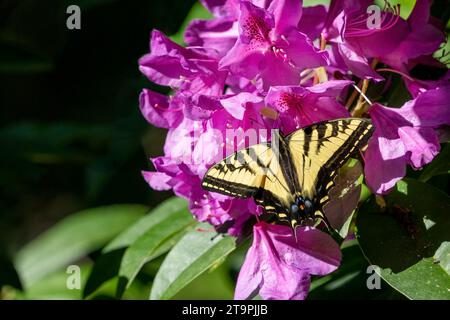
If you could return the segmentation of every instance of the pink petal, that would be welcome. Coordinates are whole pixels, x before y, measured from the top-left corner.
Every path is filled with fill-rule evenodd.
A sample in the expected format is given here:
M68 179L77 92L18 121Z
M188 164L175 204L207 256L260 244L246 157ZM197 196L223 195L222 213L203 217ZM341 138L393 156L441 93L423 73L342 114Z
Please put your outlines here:
M298 24L302 14L302 1L296 0L272 0L270 5L268 11L272 13L274 17L275 21L275 33L280 35L293 28L296 28Z
M307 35L311 39L316 39L320 37L320 34L324 27L327 14L326 6L321 5L316 6L308 7L303 8L302 16L298 26L299 31Z
M145 119L150 123L158 127L167 128L176 126L180 123L182 116L182 106L177 106L174 108L169 106L170 104L167 96L145 89L141 93L139 98L141 111ZM178 107L180 109L175 109Z
M324 66L328 64L328 53L325 51L320 51L315 47L310 39L306 35L302 33L297 30L292 30L285 35L287 42L287 46L285 40L278 40L277 43L278 46L286 51L287 57L294 65L297 70L302 70L306 68L313 68L321 66ZM288 83L278 83L281 84L290 84Z
M262 273L260 271L260 267L263 262L262 260L264 257L260 254L261 246L261 234L258 232L254 232L253 244L248 251L244 262L239 273L236 285L234 299L239 300L245 300L251 298L257 294L257 289L262 285L263 281Z
M243 120L245 111L246 111L246 107L247 103L258 103L264 100L260 97L247 92L243 92L236 95L221 100L220 102L223 107L235 118L239 120Z
M165 173L159 172L142 171L142 174L145 180L150 186L152 189L160 191L169 190L173 187L170 183L172 179L173 178L166 174Z
M371 68L367 58L364 57L344 44L338 45L340 54L348 68L357 76L361 78L368 78L377 81L385 80L379 75Z
M238 37L237 23L232 20L218 19L212 20L193 20L188 26L185 31L184 38L186 43L190 46L196 46L213 49L218 51L221 57L225 55L234 45Z
M376 130L371 139L368 147L365 153L365 179L369 188L378 194L386 194L391 188L395 186L396 182L402 179L406 173L406 161L405 156L400 156L396 158L384 159L381 152ZM391 149L399 148L403 149L403 145L400 141L395 144L392 144L390 148L388 145L383 145L382 147L390 150L384 150L383 153L397 153Z
M450 125L450 86L448 85L428 90L418 95L416 99L408 101L399 111L405 119L407 119L413 126L426 126L435 128L444 125Z
M298 243L296 242L290 227L285 226L268 224L262 221L254 226L254 240L239 274L235 297L239 299L245 299L253 296L259 287L259 294L265 299L304 299L308 294L310 282L310 274L324 275L334 271L340 265L341 255L339 247L329 235L312 228L297 228Z
M421 128L403 127L399 129L399 135L405 147L405 151L410 152L409 158L411 165L415 168L420 168L432 161L434 157L438 154L440 150L440 146L438 138L436 134L433 129L429 128Z

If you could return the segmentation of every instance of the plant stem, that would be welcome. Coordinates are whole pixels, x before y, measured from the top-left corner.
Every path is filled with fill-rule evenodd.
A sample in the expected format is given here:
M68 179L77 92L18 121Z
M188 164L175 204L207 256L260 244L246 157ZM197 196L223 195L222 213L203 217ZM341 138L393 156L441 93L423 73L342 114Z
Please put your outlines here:
M370 80L365 78L362 82L361 91L356 105L352 113L352 116L357 117L361 117L366 111L365 107L366 103L364 96L369 86ZM374 58L371 64L371 68L374 69L378 63L378 59ZM354 94L357 91L355 90Z
M361 92L363 93L359 95L357 103L352 113L352 116L356 117L360 117L362 115L362 111L366 102L364 99L363 94L365 94L368 88L370 79L364 79L362 83Z
M328 79L325 67L320 67L315 69L315 73L313 83L314 85L319 83L326 82ZM323 34L321 34L320 46L320 50L323 51L325 50L326 46L326 40Z

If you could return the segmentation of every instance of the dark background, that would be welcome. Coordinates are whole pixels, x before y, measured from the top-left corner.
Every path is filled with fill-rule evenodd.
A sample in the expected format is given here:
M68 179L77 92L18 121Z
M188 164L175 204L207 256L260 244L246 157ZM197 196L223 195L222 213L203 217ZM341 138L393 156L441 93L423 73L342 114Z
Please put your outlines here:
M0 0L0 153L0 250L12 254L21 246L65 216L81 209L112 203L141 203L153 207L170 193L152 192L140 175L140 171L150 168L148 157L162 154L165 131L152 127L144 120L139 111L138 98L141 88L153 88L147 79L139 73L137 59L149 51L149 36L152 29L157 28L169 35L176 33L195 0L87 0L83 1L41 0ZM81 7L81 30L67 30L66 25L66 7L75 3Z

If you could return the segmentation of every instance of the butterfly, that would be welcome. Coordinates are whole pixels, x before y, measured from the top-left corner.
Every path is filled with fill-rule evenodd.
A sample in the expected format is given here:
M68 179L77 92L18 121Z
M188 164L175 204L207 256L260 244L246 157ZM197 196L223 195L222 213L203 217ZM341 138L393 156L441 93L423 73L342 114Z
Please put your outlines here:
M202 187L206 190L238 198L248 198L253 197L256 203L262 206L266 214L274 214L279 220L284 221L291 225L293 229L309 221L314 223L323 221L327 224L323 209L324 205L329 201L329 191L334 185L334 179L340 167L344 165L354 153L366 145L373 131L373 126L369 120L365 119L348 118L321 122L305 127L285 136L280 133L273 134L270 142L257 144L241 150L233 154L211 167L206 173L202 182Z

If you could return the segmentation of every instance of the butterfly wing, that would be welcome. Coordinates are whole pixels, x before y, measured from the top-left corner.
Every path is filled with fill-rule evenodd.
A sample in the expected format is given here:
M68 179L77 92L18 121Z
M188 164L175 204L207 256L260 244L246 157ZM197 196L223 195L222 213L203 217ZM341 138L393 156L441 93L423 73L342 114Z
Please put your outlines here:
M248 148L241 150L226 158L209 169L203 178L202 187L206 190L215 192L239 198L247 198L255 195L263 184L265 176L264 169L269 166L271 159L271 150L269 144L258 144Z
M203 178L202 187L206 190L215 192L239 198L243 198L254 197L256 202L264 207L266 213L284 213L293 199L292 194L289 190L289 184L282 172L278 157L269 143L255 145L237 152L210 168Z
M296 131L284 138L280 137L281 145L277 148L273 148L268 144L258 144L251 147L237 152L210 168L203 179L202 185L204 189L239 198L246 198L253 197L258 204L262 205L267 213L275 213L282 220L292 220L289 210L291 204L295 201L296 197L308 198L314 202L316 210L320 213L323 206L328 200L328 192L333 186L337 171L357 150L365 145L370 137L373 130L372 124L367 120L349 118L318 123Z
M361 148L366 145L373 131L373 126L369 120L348 118L318 123L296 131L289 135L285 139L288 144L292 159L301 188L301 195L315 201L320 210L329 199L328 192L334 185L333 181L339 168L355 153Z

